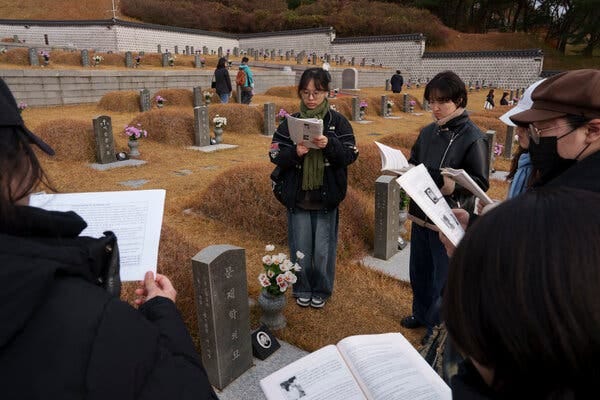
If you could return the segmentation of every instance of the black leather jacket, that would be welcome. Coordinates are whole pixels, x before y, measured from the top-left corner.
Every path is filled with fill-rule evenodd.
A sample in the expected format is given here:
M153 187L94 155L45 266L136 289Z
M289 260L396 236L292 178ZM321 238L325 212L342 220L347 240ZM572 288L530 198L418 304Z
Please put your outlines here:
M409 163L416 165L423 163L440 189L443 185L443 178L440 172L440 168L447 167L458 169L464 169L477 184L486 192L489 187L488 177L489 173L488 146L486 138L475 124L470 120L466 111L442 126L432 123L421 130L420 134L412 148ZM457 184L453 193L445 198L451 208L462 208L472 213L474 208L474 196L467 190ZM409 208L409 214L426 221L425 213L412 201Z
M322 209L335 209L345 197L347 189L347 167L358 158L358 151L356 147L352 126L347 119L336 111L329 110L323 119L324 135L328 137L328 142L323 151L325 159L325 169L323 183L321 188L310 193L311 197L318 203L322 204ZM306 192L301 189L303 158L297 155L296 146L290 138L286 119L278 127L273 136L270 152L270 160L281 168L284 183L282 192L283 202L288 209L295 209L300 199L304 198Z

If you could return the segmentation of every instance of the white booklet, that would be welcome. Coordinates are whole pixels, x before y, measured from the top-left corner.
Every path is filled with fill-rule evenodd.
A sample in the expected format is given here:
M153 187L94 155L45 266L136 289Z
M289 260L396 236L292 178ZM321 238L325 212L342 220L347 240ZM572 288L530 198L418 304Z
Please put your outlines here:
M376 144L379 150L382 162L381 172L390 172L397 175L401 175L408 170L411 166L406 158L403 153L399 150L375 141L374 143Z
M456 247L464 235L464 230L450 208L439 189L424 165L420 164L412 168L396 180L410 197L421 209L427 216L452 243Z
M286 119L291 140L296 144L302 144L307 147L317 149L318 147L311 141L314 137L323 136L323 119L311 118L304 119L288 116Z
M156 272L159 242L164 208L165 189L149 190L57 194L38 194L30 196L30 205L48 210L61 211L74 211L84 219L88 225L86 229L82 231L81 236L102 237L104 231L113 231L117 237L120 255L120 276L122 281L142 280L146 271Z
M447 176L452 179L457 183L468 190L476 196L482 202L484 206L492 203L493 201L481 188L471 177L464 169L455 169L447 167L448 168L441 168L440 170L442 175Z
M414 348L400 333L379 334L350 336L340 341L335 345L328 345L284 367L261 380L260 385L268 400L287 400L291 399L312 400L375 400L379 399L444 400L452 398L451 391L447 385Z

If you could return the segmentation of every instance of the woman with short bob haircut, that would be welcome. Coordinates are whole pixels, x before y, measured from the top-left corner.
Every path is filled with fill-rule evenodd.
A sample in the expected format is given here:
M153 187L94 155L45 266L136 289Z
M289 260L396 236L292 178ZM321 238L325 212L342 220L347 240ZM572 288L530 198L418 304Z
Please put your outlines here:
M600 371L597 358L600 353L600 302L597 297L600 279L600 194L568 188L546 188L523 194L496 207L477 220L463 238L453 255L444 297L443 314L448 333L466 359L452 380L453 398L534 399L579 399L595 397Z
M302 74L297 90L300 101L300 112L292 116L299 118L317 118L323 120L323 135L314 138L313 142L318 148L308 148L302 143L295 144L290 138L287 120L283 121L274 133L269 154L271 162L278 166L275 170L282 179L281 201L287 209L288 223L288 241L292 262L298 262L302 269L297 275L297 280L293 287L293 294L299 306L304 307L322 308L332 295L334 283L339 219L338 206L345 197L347 189L347 168L358 156L352 127L347 119L336 111L330 109L327 97L329 91L330 75L321 68L309 68ZM298 258L298 252L305 256Z

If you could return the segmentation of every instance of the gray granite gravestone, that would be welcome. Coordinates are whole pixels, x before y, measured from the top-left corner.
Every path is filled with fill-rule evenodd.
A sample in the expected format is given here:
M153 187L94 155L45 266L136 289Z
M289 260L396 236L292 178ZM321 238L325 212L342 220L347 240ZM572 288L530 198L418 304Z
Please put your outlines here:
M193 87L193 108L203 105L203 99L202 90L200 86L197 86Z
M223 50L222 46L219 46L217 52L218 57L221 58L223 55Z
M150 92L148 89L144 88L140 90L140 111L145 112L145 111L149 111L151 108Z
M196 299L199 334L202 352L202 360L210 381L217 389L222 389L242 374L252 366L252 351L250 331L245 249L230 245L210 245L192 257L192 266Z
M390 91L390 80L389 78L385 80L385 91Z
M90 66L89 53L87 49L83 49L82 51L81 49L81 62L83 67L88 67Z
M233 56L235 57L239 57L239 49L238 47L234 47L233 50Z
M515 127L511 126L507 126L507 130L506 134L504 147L503 152L503 156L507 159L511 159L512 157L512 146L514 138L515 132Z
M388 98L387 95L382 95L381 98L381 116L384 117L388 116L387 113L387 102Z
M195 68L201 68L202 66L202 64L200 60L200 55L196 54L194 56L194 62Z
M493 168L493 166L494 152L493 154L495 137L496 132L493 130L487 130L485 134L487 139L488 149L488 160L490 172Z
M358 83L358 73L356 69L354 68L347 68L342 71L342 89L353 89L353 90L357 89Z
M36 48L29 48L28 50L29 62L31 66L40 66L38 57L37 50Z
M209 122L208 107L203 105L194 107L194 145L202 147L203 146L210 146L210 137Z
M163 53L162 56L162 67L169 67L169 54L167 53Z
M194 51L194 46L190 46L190 52L191 54L195 54Z
M207 46L203 46L202 49L202 54L207 55L208 55L209 51Z
M290 51L286 51L285 56L285 60L288 61L290 60Z
M351 116L353 121L360 121L360 101L358 97L354 96L353 98L352 96L352 103Z
M162 53L161 49L161 45L159 43L157 46L157 53L160 53L158 54Z
M398 249L399 226L400 194L400 187L396 180L396 176L382 175L375 181L375 213L374 236L374 257L383 260L387 260L397 253Z
M93 119L93 126L96 148L96 162L100 164L115 162L116 160L111 118L108 116L101 115Z
M179 54L179 49L178 45L174 45L174 54Z
M133 68L133 58L132 53L131 51L127 51L126 53L125 51L125 64L126 68Z
M256 50L254 52L254 61L258 61L259 57L259 52L260 51Z
M311 59L312 57L312 64L315 65L316 65L317 56L316 53L313 53Z
M351 57L351 62L349 63L353 66L355 66L355 57L353 57L355 56ZM344 59L345 61L345 58Z
M264 127L263 134L267 136L272 136L276 128L275 127L275 103L264 103Z
M185 47L185 53L186 55L190 55L190 47L191 46L187 45Z
M16 43L20 43L18 36L19 35L13 35L13 42Z
M276 56L275 50L271 50L270 57L271 60L275 60L275 56Z
M403 112L407 113L410 109L410 99L408 94L403 94L403 103L402 108L403 106Z

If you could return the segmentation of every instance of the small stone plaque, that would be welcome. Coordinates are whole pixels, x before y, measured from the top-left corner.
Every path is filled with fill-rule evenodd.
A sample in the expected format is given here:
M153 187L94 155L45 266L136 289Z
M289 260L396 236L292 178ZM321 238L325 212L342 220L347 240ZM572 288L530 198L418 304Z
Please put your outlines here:
M271 332L266 325L263 324L257 329L251 333L251 337L253 354L257 359L264 360L281 347L280 343L278 342L276 338Z

